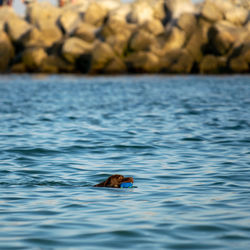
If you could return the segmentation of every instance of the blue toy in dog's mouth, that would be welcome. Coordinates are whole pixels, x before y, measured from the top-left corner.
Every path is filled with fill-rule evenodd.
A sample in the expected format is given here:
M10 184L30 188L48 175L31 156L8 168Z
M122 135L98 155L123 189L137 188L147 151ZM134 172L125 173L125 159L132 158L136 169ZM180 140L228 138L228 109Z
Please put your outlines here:
M133 183L131 182L124 182L120 184L120 188L129 188L133 187Z

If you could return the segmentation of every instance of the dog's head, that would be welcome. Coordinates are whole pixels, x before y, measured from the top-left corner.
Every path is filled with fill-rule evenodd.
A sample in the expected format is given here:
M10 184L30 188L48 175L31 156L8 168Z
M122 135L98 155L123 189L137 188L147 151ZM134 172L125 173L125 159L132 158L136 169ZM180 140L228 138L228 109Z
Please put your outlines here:
M113 175L111 176L107 179L107 180L96 185L94 186L99 187L108 187L119 188L121 183L126 182L132 182L133 184L134 180L133 182L133 177L125 177L122 175Z
M104 186L107 187L117 187L115 188L119 187L122 182L124 178L124 176L120 175L114 175L110 176L104 183Z
M127 177L123 178L122 182L127 182L134 183L133 177Z

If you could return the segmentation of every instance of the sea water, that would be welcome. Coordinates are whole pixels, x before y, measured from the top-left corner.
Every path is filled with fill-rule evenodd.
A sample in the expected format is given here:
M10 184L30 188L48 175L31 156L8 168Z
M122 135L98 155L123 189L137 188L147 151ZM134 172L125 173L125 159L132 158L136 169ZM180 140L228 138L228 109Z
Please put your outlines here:
M178 249L249 249L250 245L250 76L152 76L88 77L59 75L55 76L6 75L0 77L0 249ZM97 188L92 186L113 174L120 174L134 177L136 188L123 189Z

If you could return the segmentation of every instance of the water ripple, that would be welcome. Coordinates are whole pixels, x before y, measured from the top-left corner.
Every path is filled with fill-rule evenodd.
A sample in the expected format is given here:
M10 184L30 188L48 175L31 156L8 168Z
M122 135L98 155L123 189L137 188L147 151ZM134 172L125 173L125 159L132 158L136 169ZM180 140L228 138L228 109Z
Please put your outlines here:
M0 77L0 224L0 249L171 249L248 249L250 244L250 197L250 165L249 150L250 104L249 99L250 93L249 76L211 77L175 76L167 77L153 76L101 77L53 76L8 75ZM112 174L121 174L134 177L134 188L126 189L96 188L92 186L102 181Z

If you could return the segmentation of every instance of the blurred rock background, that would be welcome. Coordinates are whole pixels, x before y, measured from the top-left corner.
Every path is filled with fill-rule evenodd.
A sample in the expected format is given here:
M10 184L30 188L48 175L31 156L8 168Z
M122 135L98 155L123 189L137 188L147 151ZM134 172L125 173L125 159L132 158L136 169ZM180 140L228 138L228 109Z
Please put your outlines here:
M48 2L37 2L28 4L27 9L23 17L18 16L10 7L0 7L0 72L6 72L81 73L97 74L101 73L110 74L133 73L179 73L183 74L196 73L208 74L229 73L249 73L250 65L250 5L248 0L208 0L195 4L188 0L137 0L128 3L120 2L120 0L75 0L71 2L65 1L62 7L58 7Z

